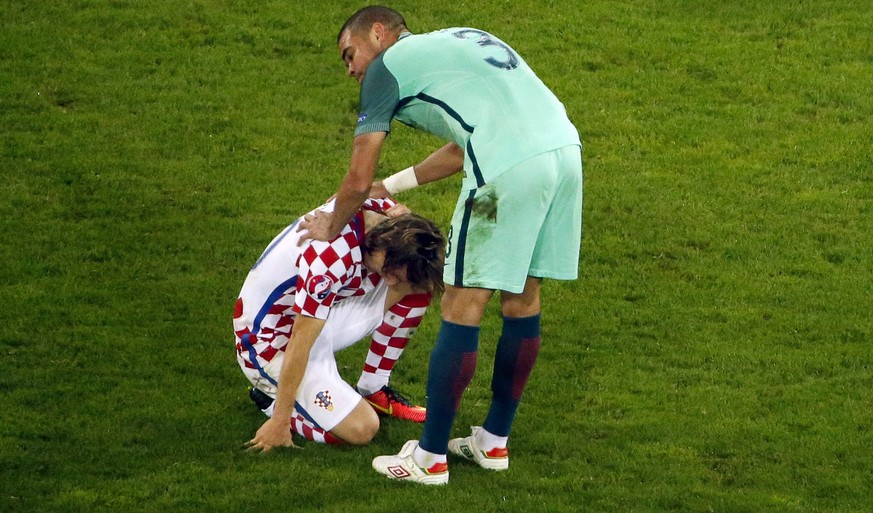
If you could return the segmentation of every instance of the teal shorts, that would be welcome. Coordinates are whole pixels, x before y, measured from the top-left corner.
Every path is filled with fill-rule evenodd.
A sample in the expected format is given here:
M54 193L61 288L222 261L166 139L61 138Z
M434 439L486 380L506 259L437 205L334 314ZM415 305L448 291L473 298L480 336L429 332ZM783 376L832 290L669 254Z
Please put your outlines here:
M582 170L581 147L573 145L538 155L525 161L478 189L462 191L452 218L444 274L444 283L460 287L471 287L522 293L528 276L564 280L577 279L582 227Z

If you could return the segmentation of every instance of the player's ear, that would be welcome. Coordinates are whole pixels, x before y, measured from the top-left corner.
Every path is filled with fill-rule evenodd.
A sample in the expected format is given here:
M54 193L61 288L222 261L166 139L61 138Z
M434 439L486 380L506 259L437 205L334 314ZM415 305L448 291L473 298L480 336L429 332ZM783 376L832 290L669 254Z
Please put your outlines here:
M372 25L370 34L372 39L375 39L376 44L380 45L384 39L386 34L385 26L379 22L376 22Z

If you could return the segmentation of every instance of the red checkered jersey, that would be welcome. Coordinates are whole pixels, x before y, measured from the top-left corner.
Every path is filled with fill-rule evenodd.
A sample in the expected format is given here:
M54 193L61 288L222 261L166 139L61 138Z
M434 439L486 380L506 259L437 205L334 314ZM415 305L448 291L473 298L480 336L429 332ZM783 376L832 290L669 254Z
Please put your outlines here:
M278 336L285 339L277 350L284 346L291 332L294 316L299 313L325 320L332 305L345 298L364 294L373 289L380 279L378 274L368 272L363 265L361 246L365 234L363 210L382 212L397 204L392 199L368 199L357 214L342 230L339 236L330 242L308 240L298 247L300 236L298 225L302 218L285 228L270 244L249 272L238 298L234 314L234 329L238 337L254 334L260 341L273 340ZM333 202L329 202L315 210L333 211Z

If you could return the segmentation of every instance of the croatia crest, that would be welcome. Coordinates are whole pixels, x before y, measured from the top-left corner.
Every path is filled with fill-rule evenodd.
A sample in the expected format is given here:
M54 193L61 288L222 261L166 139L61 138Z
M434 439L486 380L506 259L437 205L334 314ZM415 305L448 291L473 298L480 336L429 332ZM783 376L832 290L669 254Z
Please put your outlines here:
M316 405L325 409L328 411L334 411L334 405L331 400L330 392L328 390L317 392L314 402Z

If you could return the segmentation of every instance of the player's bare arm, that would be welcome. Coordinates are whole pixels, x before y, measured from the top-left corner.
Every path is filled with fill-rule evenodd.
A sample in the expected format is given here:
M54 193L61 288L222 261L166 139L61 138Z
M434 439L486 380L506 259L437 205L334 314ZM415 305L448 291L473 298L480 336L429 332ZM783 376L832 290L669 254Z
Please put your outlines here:
M435 151L410 170L414 173L414 183L410 184L414 186L437 181L452 175L462 170L464 162L464 150L455 143L448 143ZM374 182L370 192L370 197L386 197L412 187L392 185L391 180L398 181L394 177L411 171L404 170L383 181ZM400 178L401 183L406 179ZM387 187L385 181L389 182Z
M435 151L415 167L416 178L420 184L431 183L429 182L437 181L452 175L462 170L465 156L463 149L453 142L445 145Z
M310 351L325 324L325 320L313 318L301 314L296 317L280 373L279 382L273 414L259 429L253 439L248 442L248 450L267 452L276 447L295 447L290 430L289 422L294 406L296 394L305 373Z
M382 145L387 135L385 132L373 132L359 135L354 138L352 154L349 169L343 180L337 193L334 211L329 213L319 211L314 214L307 215L301 223L299 230L309 232L302 235L301 242L310 239L329 241L338 235L342 229L357 212L363 203L368 197L373 180L375 176Z

